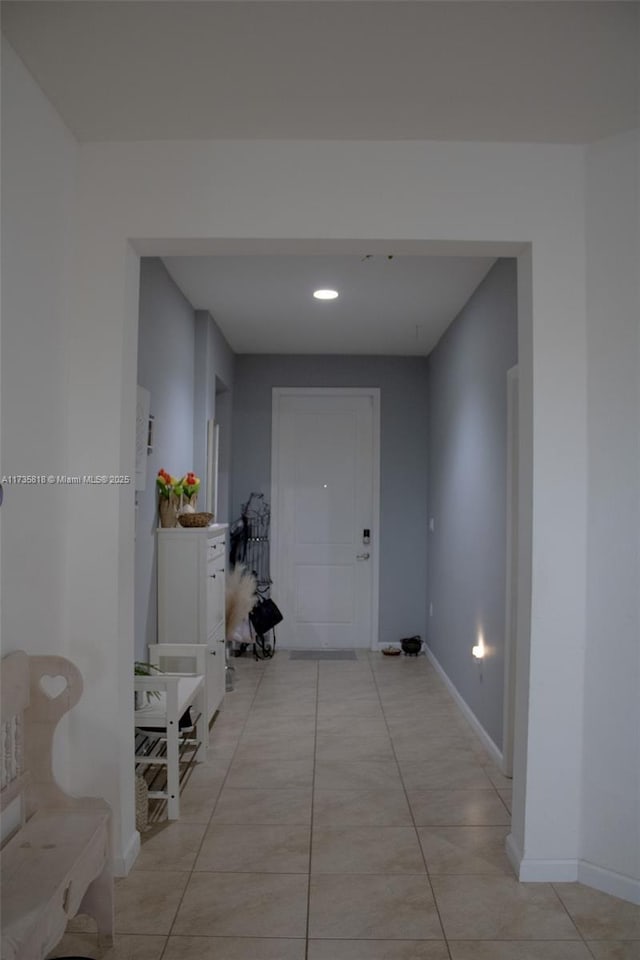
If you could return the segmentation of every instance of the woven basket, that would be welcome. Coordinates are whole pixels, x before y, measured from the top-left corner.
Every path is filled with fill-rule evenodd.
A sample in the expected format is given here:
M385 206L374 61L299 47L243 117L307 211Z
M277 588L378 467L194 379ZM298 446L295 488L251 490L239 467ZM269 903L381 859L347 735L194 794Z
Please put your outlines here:
M213 521L214 515L210 513L202 512L200 513L186 513L178 515L178 521L180 525L187 528L200 527L206 527Z
M135 800L136 828L140 833L148 830L148 788L146 782L142 776L138 774L135 778Z

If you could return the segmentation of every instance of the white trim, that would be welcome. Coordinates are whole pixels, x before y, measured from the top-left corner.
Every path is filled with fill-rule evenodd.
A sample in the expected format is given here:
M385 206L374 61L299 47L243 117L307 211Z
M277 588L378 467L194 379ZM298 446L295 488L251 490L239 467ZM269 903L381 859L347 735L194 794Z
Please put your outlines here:
M501 769L503 761L502 753L482 725L452 682L429 647L425 644L425 653L441 678L449 692L466 719L482 742L485 748L497 766Z
M522 860L522 853L513 834L514 833L509 833L505 842L505 851L508 859L517 877L519 877L520 871L520 867Z
M214 520L218 520L219 456L219 424L213 419L208 419L207 424L206 463L206 510L214 515Z
M515 720L517 605L518 579L518 553L517 549L518 523L518 406L519 372L517 365L507 370L507 429L506 446L507 454L506 501L505 608L504 633L504 672L502 773L509 778L513 775L514 728Z
M134 831L124 849L124 855L114 857L113 868L115 877L126 877L131 870L140 852L141 846L141 841L139 831Z
M640 906L640 881L636 879L595 865L584 860L530 860L523 857L513 835L509 834L506 840L506 850L507 856L520 882L578 882L597 890Z
M630 902L640 906L640 880L595 865L585 860L579 860L577 881L600 891Z
M278 511L278 492L279 484L277 455L280 439L280 398L287 396L359 396L371 398L372 404L373 426L372 448L373 472L372 497L372 528L375 532L371 551L372 559L371 636L369 649L377 651L379 644L379 575L380 541L380 387L312 387L308 388L290 387L272 387L272 433L271 456L271 518L270 567L276 584L281 581Z
M523 858L520 862L518 878L520 882L576 882L578 878L578 860L555 860L551 859L537 860L530 860Z

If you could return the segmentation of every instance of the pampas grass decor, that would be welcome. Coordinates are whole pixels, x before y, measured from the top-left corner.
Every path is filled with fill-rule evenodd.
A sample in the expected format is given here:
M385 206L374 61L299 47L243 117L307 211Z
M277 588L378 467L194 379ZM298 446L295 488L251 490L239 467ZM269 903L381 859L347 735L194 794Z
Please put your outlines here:
M256 589L256 577L239 563L233 569L226 579L226 623L225 627L226 637L229 641L236 630L247 617L257 600Z

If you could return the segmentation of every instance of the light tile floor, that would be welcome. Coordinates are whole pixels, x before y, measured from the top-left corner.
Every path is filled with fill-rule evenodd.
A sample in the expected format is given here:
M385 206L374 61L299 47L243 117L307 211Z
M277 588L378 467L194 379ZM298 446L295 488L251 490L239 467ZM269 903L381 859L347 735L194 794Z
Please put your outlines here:
M426 658L390 658L364 652L357 661L292 661L281 651L272 662L236 659L236 684L213 728L206 762L196 768L183 794L180 822L159 822L144 836L141 854L130 876L116 884L117 945L103 960L557 960L640 960L640 908L576 884L518 884L503 850L510 820L510 784L493 765ZM97 958L96 939L86 918L77 918L51 958L74 954Z

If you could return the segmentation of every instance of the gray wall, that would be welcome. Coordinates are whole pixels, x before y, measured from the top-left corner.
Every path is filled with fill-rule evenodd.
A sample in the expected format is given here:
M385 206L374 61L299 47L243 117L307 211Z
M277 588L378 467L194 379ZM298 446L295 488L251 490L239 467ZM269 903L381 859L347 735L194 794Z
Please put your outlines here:
M232 443L232 411L235 394L234 390L236 357L216 324L211 319L209 344L212 372L211 387L214 397L214 418L219 428L218 493L218 504L217 519L221 522L227 522L232 519L230 497L230 478Z
M421 358L355 357L337 356L238 356L236 362L235 396L233 418L232 498L234 518L239 515L241 505L252 491L264 492L270 501L272 390L273 386L381 387L381 520L380 543L380 642L387 643L408 635L425 633L426 533L426 484L427 450L425 420L427 401L426 360Z
M219 427L219 447L220 453L218 497L217 521L226 522L229 518L229 481L228 477L231 442L231 422L230 411L233 398L233 388L235 364L235 355L210 314L206 311L197 310L195 314L195 370L193 430L194 440L194 470L204 483L206 475L207 421L214 418ZM203 510L206 505L205 495L203 486L200 505Z
M156 548L157 500L154 478L161 467L179 477L193 468L203 481L198 507L205 507L206 419L215 416L216 378L224 377L226 390L232 392L234 355L209 314L202 311L196 313L173 281L159 258L143 258L141 262L138 349L138 384L150 391L150 409L155 418L154 448L147 460L146 490L137 494L135 561L135 654L137 659L147 659L146 645L157 641Z
M516 261L503 259L497 262L428 358L429 387L428 404L428 517L434 519L435 529L428 537L428 604L433 603L433 617L427 616L428 643L441 666L497 746L502 744L504 655L506 506L506 372L517 363ZM489 650L481 669L470 653L480 629Z
M178 476L193 468L193 453L195 325L193 308L176 286L160 260L143 258L141 262L138 350L138 384L150 391L150 411L155 416L153 453L147 457L146 490L137 494L135 559L135 654L137 659L148 660L146 645L157 641L156 593L156 559L157 497L155 487L155 476L161 467Z

